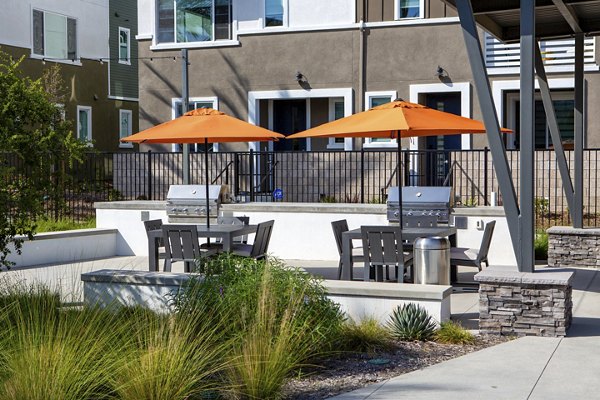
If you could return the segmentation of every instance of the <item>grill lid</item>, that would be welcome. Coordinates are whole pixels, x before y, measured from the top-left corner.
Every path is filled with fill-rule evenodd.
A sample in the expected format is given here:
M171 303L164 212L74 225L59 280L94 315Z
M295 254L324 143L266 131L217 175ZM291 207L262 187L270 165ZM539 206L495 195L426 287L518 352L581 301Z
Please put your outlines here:
M191 201L206 200L206 185L170 185L167 196L167 200L189 200ZM226 197L227 189L225 185L209 185L209 199L215 200Z
M412 203L436 203L449 205L451 192L451 187L441 187L419 186L410 186L406 187L402 187L403 204ZM399 192L398 187L390 187L388 191L388 203L399 203Z

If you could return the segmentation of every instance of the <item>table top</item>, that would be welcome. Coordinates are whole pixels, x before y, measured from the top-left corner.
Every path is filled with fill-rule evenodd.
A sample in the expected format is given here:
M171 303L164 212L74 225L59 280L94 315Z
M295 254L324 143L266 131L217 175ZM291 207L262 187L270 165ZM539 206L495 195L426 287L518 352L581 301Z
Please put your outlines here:
M407 237L411 237L418 238L416 237L435 236L448 236L456 234L457 230L455 227L443 226L438 226L436 227L416 227L406 228L402 229L402 235ZM361 238L361 228L357 228L344 232L343 235L352 238Z
M199 236L205 236L213 235L217 236L229 234L236 235L243 235L253 233L257 230L257 225L244 225L222 224L215 224L208 227L204 224L187 224L190 225L196 225ZM152 230L148 232L149 237L162 236L162 230Z

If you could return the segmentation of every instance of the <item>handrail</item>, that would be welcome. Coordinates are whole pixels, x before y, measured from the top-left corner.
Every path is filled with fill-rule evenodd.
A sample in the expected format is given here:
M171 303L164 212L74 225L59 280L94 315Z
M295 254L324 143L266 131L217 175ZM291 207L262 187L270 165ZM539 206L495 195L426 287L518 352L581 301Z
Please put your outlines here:
M484 194L461 165L455 160L454 160L451 165L449 169L449 171L443 183L443 186L447 186L449 182L450 177L453 175L453 168L456 167L461 171L466 178L467 182L471 184L474 189L475 187L477 194L485 199L485 195Z
M214 185L219 178L223 175L233 163L233 161L229 161L227 164L216 177L212 180L211 185Z
M265 181L267 178L271 176L274 169L278 164L279 162L280 161L276 160L274 162L270 164L268 173L267 174L263 174L263 178L259 181L257 185L255 185L255 190L259 189Z

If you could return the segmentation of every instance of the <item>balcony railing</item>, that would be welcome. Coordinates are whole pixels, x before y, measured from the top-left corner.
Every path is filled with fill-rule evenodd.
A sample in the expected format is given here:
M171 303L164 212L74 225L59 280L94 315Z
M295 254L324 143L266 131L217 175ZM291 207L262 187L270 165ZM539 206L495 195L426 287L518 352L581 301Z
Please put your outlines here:
M520 43L506 44L499 41L492 36L486 33L485 36L485 53L486 65L489 73L510 73L517 72L520 65ZM575 50L574 47L574 39L564 39L560 40L541 41L540 46L544 63L548 72L557 72L573 70ZM584 66L587 68L598 69L595 51L595 38L592 37L584 39Z

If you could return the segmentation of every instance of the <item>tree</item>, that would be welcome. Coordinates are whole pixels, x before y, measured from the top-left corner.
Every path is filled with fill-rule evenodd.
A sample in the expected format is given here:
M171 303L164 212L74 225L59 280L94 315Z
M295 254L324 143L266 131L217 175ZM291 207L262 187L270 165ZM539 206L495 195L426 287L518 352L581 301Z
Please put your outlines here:
M64 202L64 188L62 184L69 170L77 160L81 161L86 145L73 136L70 125L63 117L63 106L59 104L62 84L56 67L45 74L45 78L33 79L23 75L19 67L24 58L16 60L0 50L0 266L10 267L7 257L11 251L11 243L20 255L23 240L18 238L18 234L26 236L31 240L36 230L36 221L45 214L45 201Z

